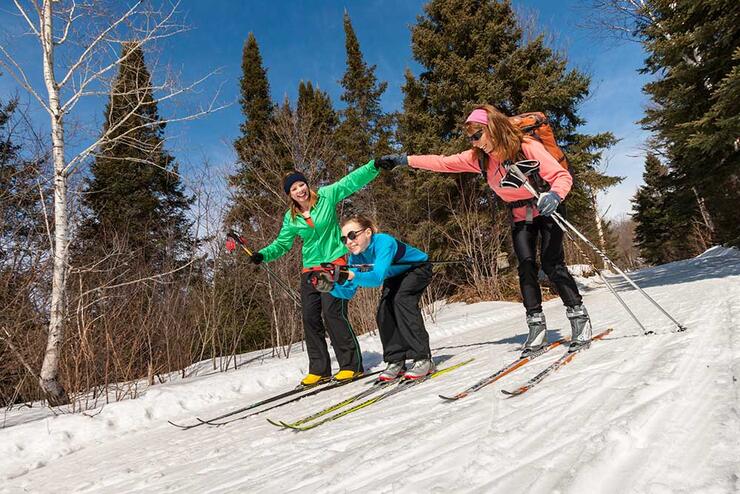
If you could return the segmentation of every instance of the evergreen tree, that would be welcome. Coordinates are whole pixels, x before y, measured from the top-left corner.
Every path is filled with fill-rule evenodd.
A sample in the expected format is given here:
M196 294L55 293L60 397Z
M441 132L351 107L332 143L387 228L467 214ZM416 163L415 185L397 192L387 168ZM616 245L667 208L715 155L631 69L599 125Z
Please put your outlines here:
M333 108L329 95L318 88L314 88L313 84L309 81L307 82L301 81L299 85L296 108L299 118L310 120L310 124L321 132L327 134L332 134L338 124L338 118L336 113Z
M342 121L337 131L337 138L346 163L355 164L365 163L374 155L388 150L390 117L384 114L380 105L380 100L387 87L387 82L378 82L375 72L376 65L368 66L364 59L359 43L353 28L349 14L345 10L343 20L344 24L346 57L346 71L340 83L344 90L340 99L347 105L341 112Z
M27 136L20 132L25 130L16 117L17 99L13 99L5 103L0 101L0 329L0 406L22 401L31 401L40 397L36 381L27 379L27 372L18 356L33 365L37 365L40 351L38 335L42 335L45 327L48 323L48 312L40 308L47 296L44 269L48 252L48 240L44 213L50 209L51 203L44 204L43 197L52 198L52 190L41 178L46 157L27 157L27 151L19 144Z
M41 198L42 194L50 197L49 187L43 185L40 192L37 180L41 173L42 161L25 159L21 155L22 150L20 145L16 144L12 120L17 108L17 99L4 103L0 102L0 267L18 262L19 255L26 259L36 256L38 249L44 249L44 213ZM14 265L10 267L20 270L27 266Z
M325 92L313 86L311 82L300 81L298 92L294 119L299 128L298 135L308 137L300 145L295 147L298 151L297 166L307 168L303 171L311 174L314 185L332 182L342 177L346 169L344 164L337 159L334 134L339 123L337 112L333 108L330 96ZM287 105L282 110L287 115L292 114L291 106ZM323 151L329 150L328 155Z
M603 189L619 179L604 176L595 168L603 150L616 142L610 133L591 136L578 133L577 128L585 122L577 113L578 106L588 95L590 81L586 75L574 69L568 71L566 58L545 46L543 35L527 41L508 1L457 0L450 1L433 0L424 7L425 13L412 28L413 57L426 69L416 78L410 71L406 72L404 112L400 118L399 136L405 150L411 154L451 154L468 148L469 144L462 134L461 123L475 104L490 103L509 115L532 111L543 111L548 115L559 142L567 153L575 174L574 188L568 199L569 211L575 214L575 223L589 235L593 234L595 213L589 189ZM405 187L420 191L419 204L410 203L404 209L407 222L423 225L446 224L450 217L449 205L459 203L470 188L477 189L479 198L487 197L487 187L478 175L456 176L437 174L416 174ZM490 201L482 199L477 202L483 232L491 229ZM432 246L443 253L445 241ZM435 235L442 240L446 235Z
M658 77L644 87L654 102L646 111L643 125L654 132L660 145L670 157L671 174L675 180L675 193L694 198L696 207L684 208L689 217L683 219L683 223L700 222L713 229L715 240L740 245L740 224L737 220L737 205L740 198L740 152L737 139L740 134L740 71L739 67L740 11L737 2L729 0L707 0L685 1L655 0L649 3L650 16L635 28L649 54L643 71ZM682 256L691 255L688 248Z
M248 157L245 153L258 141L264 138L270 121L274 105L271 100L267 72L263 67L263 63L258 44L254 34L250 32L243 48L242 57L242 76L240 80L240 103L245 120L240 127L242 134L234 144L242 164L248 162Z
M240 81L240 103L245 121L240 125L241 135L234 141L234 147L237 154L239 167L236 174L230 177L230 184L234 190L234 199L226 219L227 225L236 225L245 230L249 225L250 210L245 209L245 202L251 197L264 195L264 186L260 185L256 175L259 171L253 157L257 149L267 136L272 119L274 108L270 95L269 84L257 41L253 33L249 33L248 38L244 45L242 55L242 75Z
M373 158L391 152L392 129L395 115L384 113L381 107L380 100L387 87L387 82L379 82L375 74L376 65L369 66L365 61L348 12L345 10L343 19L345 36L346 68L343 78L340 82L344 90L340 99L347 105L341 112L341 123L336 132L336 139L341 157L341 174L346 174L352 166L363 164ZM366 188L347 200L343 207L345 215L361 212L370 214L383 225L384 229L395 231L392 226L395 221L394 201L388 199L393 196L393 177L387 174L383 174Z
M687 214L694 212L685 210L694 208L693 201L681 194L677 194L668 167L661 163L655 154L649 153L646 158L643 176L644 185L639 188L633 199L633 219L636 223L635 232L635 241L645 262L652 264L661 264L682 258L690 248L691 226L685 219Z
M142 261L145 266L156 269L162 269L174 261L182 259L192 251L191 222L185 217L193 199L186 196L175 160L164 148L165 123L160 118L152 89L151 76L146 66L143 51L136 43L126 43L123 48L122 59L105 112L104 138L91 169L91 175L86 181L83 203L90 214L83 224L78 238L83 252L94 252L97 258L117 251L128 257Z

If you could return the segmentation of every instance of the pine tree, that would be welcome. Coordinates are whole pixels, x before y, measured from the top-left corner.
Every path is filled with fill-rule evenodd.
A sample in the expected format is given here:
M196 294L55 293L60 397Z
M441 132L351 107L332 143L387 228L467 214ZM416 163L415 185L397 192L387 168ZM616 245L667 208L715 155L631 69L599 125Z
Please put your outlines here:
M104 138L91 169L91 175L86 181L83 203L90 214L82 225L78 239L84 252L95 252L95 258L117 252L141 261L144 265L156 270L183 258L191 252L193 239L189 231L191 224L186 215L193 198L186 197L176 161L164 148L165 124L161 121L152 90L151 76L146 66L143 51L136 43L126 43L123 48L122 59L105 112Z
M700 222L713 229L715 241L740 245L740 224L737 220L737 205L740 198L740 150L736 140L740 134L740 82L739 60L740 10L736 2L729 0L703 0L676 2L665 0L655 0L649 4L650 20L637 25L637 32L649 54L643 72L655 75L656 79L644 86L654 103L646 111L642 124L655 133L658 142L670 158L671 175L675 178L676 193L693 198L697 207L686 207L685 211L693 216L684 218L684 222ZM683 255L691 255L687 249Z
M376 65L368 66L364 59L359 43L353 28L349 14L345 10L343 20L344 24L346 57L346 71L340 83L344 90L340 99L347 105L341 112L342 121L337 133L337 139L344 155L344 160L351 164L363 164L376 154L387 151L388 147L390 118L381 110L380 100L387 87L387 82L378 82L375 72Z
M309 80L308 82L300 81L299 86L296 108L299 118L310 119L311 126L315 127L321 132L328 134L332 134L338 124L338 118L336 113L333 108L329 95L318 88L314 88L313 84Z
M371 159L391 152L392 131L395 115L383 112L380 102L381 98L387 87L387 83L378 81L375 65L368 65L365 61L358 39L354 31L349 13L345 10L343 19L345 36L346 68L343 78L340 82L344 90L340 99L347 105L341 112L341 123L336 132L336 139L341 157L342 174L346 174L352 167L363 164ZM347 200L344 206L344 215L360 212L369 214L382 224L384 229L394 231L393 224L395 219L394 202L388 199L393 196L393 177L385 173L360 192Z
M20 145L15 142L12 120L17 108L18 101L14 99L6 103L0 102L0 268L12 259L19 255L34 257L36 249L43 248L38 242L44 243L43 233L44 225L42 195L49 197L50 192L47 186L42 185L41 192L37 180L41 173L42 161L25 159L21 156L22 150ZM23 267L15 265L16 270Z
M240 80L240 103L245 120L240 127L242 134L234 144L241 163L248 163L248 153L250 146L254 146L257 141L264 138L269 124L274 106L270 97L270 92L266 69L264 67L258 44L254 34L250 32L243 48L242 57L242 76Z
M688 239L691 234L691 227L682 219L686 213L684 209L692 206L691 201L679 201L680 195L676 194L668 167L661 163L655 153L649 153L646 158L643 176L644 185L639 188L633 199L633 219L636 223L635 232L635 241L645 262L652 264L661 264L682 258L682 253L688 249Z
M595 212L588 188L599 189L610 185L619 179L605 176L596 169L601 151L616 142L610 133L589 136L577 133L577 128L584 123L578 112L578 105L588 96L590 80L586 75L574 69L568 70L566 57L547 48L542 35L527 42L509 1L456 0L452 1L431 0L424 8L425 13L412 28L413 57L426 69L416 78L407 70L404 92L404 112L400 118L399 136L405 151L411 154L451 154L467 149L469 145L462 134L461 123L474 104L489 103L510 115L531 111L543 111L548 115L561 145L565 149L575 173L575 184L568 201L569 211L575 212L575 223L590 235L593 231ZM450 218L449 205L461 202L469 190L476 188L482 233L493 227L486 186L479 176L455 176L436 174L417 174L408 187L420 191L419 204L409 203L405 209L407 222L423 225L446 224ZM445 250L442 242L432 246L441 252Z
M27 150L18 142L27 142L24 125L18 123L16 115L18 100L12 99L6 103L0 101L0 406L37 399L41 396L34 380L27 379L28 374L23 361L36 366L40 349L38 335L43 335L44 328L48 323L48 313L39 309L39 302L49 296L43 283L48 245L48 233L46 229L45 214L51 207L50 202L44 203L43 198L51 198L53 194L45 180L39 180L47 163L45 157L30 157Z
M274 105L270 97L269 84L257 41L254 34L250 32L243 48L242 57L242 75L240 79L240 102L244 121L240 126L241 134L233 144L239 161L239 168L236 174L230 177L230 184L234 190L234 202L227 215L227 224L247 228L249 224L250 211L244 209L244 202L248 197L261 194L263 187L258 184L253 156L256 150L267 137L274 110Z

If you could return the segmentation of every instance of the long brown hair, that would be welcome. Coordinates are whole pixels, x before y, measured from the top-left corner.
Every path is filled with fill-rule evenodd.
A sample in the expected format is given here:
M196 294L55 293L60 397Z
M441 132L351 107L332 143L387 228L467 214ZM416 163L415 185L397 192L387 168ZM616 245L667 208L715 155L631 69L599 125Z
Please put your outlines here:
M290 197L290 194L288 194L288 199L290 203L289 208L291 216L291 220L295 221L296 216L302 213L300 206L297 202ZM318 199L317 193L309 187L309 210L314 207ZM291 171L284 174L283 178L283 182L285 182L285 179L297 172Z
M516 160L517 156L520 152L524 136L521 130L510 122L508 117L491 105L485 104L477 106L475 109L482 109L486 111L488 122L486 126L475 122L470 122L465 124L465 129L467 133L471 134L480 129L486 128L492 140L494 154L503 161L508 160ZM478 148L474 148L479 159L484 157L485 152Z

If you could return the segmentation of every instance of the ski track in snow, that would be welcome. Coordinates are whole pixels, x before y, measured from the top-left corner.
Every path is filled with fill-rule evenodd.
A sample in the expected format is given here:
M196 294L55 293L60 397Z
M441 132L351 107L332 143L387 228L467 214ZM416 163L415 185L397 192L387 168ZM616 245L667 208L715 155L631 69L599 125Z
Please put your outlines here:
M647 493L740 493L740 336L740 251L715 248L696 258L634 273L634 280L690 330L672 334L673 324L624 283L612 278L633 310L656 335L644 336L605 288L587 279L584 294L596 331L612 326L616 330L521 397L507 398L499 390L516 388L563 353L558 348L476 393L455 403L443 403L436 395L458 391L516 358L525 333L521 305L502 302L447 306L428 327L437 358L446 358L441 368L475 356L472 363L407 390L365 409L306 432L279 430L264 419L295 420L367 387L366 380L220 427L204 427L182 432L165 421L189 422L192 416L212 417L286 389L305 369L305 354L247 365L242 370L152 387L142 398L108 405L93 419L76 414L38 419L38 410L11 411L9 423L18 424L0 431L0 492L203 492L306 492ZM559 299L544 304L549 327L567 336L568 323ZM378 364L380 348L376 335L361 338L366 361Z

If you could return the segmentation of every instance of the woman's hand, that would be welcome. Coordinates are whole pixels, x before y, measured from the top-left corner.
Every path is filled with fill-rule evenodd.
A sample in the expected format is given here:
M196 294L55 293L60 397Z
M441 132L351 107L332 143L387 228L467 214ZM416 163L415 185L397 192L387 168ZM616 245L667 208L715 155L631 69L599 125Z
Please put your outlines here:
M391 170L397 166L408 166L408 157L404 154L391 154L389 155L384 155L379 158L375 158L375 167L379 169Z
M551 191L541 194L537 203L537 207L541 215L545 216L549 216L555 212L558 206L562 200L557 193Z

